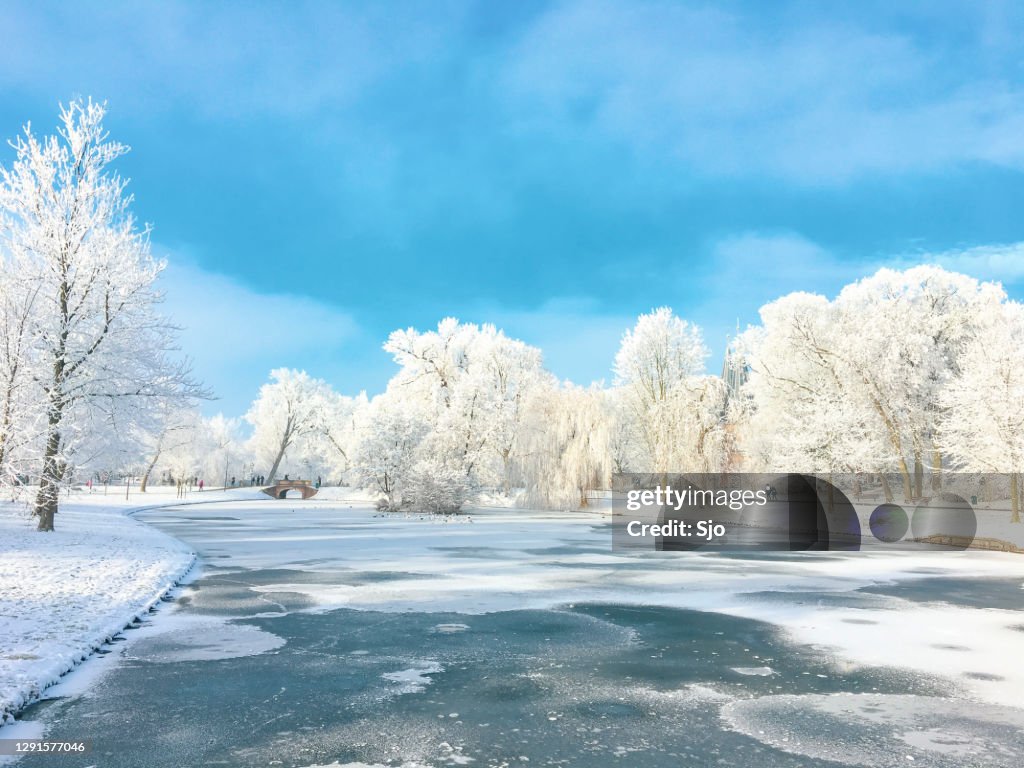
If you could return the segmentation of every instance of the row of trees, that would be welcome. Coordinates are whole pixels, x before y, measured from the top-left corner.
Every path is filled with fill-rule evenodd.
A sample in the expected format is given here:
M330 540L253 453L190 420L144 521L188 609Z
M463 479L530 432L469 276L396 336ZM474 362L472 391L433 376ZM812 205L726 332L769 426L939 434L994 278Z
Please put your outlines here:
M121 470L141 477L143 491L152 476L177 479L204 477L209 485L236 478L314 475L376 491L384 508L453 512L480 490L502 492L527 505L554 508L583 508L593 490L609 488L611 472L737 471L869 472L900 477L903 486L885 490L911 499L936 490L949 470L1009 473L1015 479L1024 465L1024 309L994 286L934 267L898 272L885 270L842 291L836 299L794 293L762 308L762 324L741 334L730 348L726 363L742 373L727 379L702 373L707 352L698 329L663 307L642 316L624 336L614 363L614 385L583 387L559 381L544 369L540 351L495 329L446 319L431 331L396 330L385 345L399 368L382 395L346 397L301 370L275 369L243 419L203 418L193 409L163 398L147 426L137 422L120 441Z
M952 469L1010 474L1017 519L1020 474L1024 469L1024 310L996 285L934 267L882 271L843 289L835 299L795 292L761 308L761 323L736 337L727 354L727 378L704 374L707 351L699 329L662 307L644 315L626 332L614 361L612 386L561 383L544 368L541 351L494 328L445 319L433 331L395 330L384 345L399 369L381 395L347 397L302 371L275 369L243 419L202 419L195 405L204 395L174 350L174 329L159 316L154 282L162 267L149 253L147 228L135 225L125 184L109 167L127 149L106 136L103 106L80 100L61 110L59 135L38 139L29 128L12 144L16 160L0 178L0 484L25 489L31 481L40 530L52 530L60 486L112 468L140 478L143 491L155 477L223 479L312 473L374 490L386 508L453 511L481 489L500 491L526 504L558 508L586 506L592 490L608 488L612 472L806 471L891 473L900 479L904 498L922 497Z
M943 473L952 470L1009 474L1014 520L1019 520L1019 474L1024 471L1024 305L1008 300L1001 287L936 267L923 266L903 271L885 270L844 288L834 300L806 293L792 293L761 309L762 325L744 332L733 349L732 362L749 372L736 421L743 437L745 466L755 470L783 471L892 473L901 479L904 499L919 498L941 488Z
M611 472L740 471L775 472L853 472L878 474L889 498L917 499L938 491L950 470L1007 474L1015 522L1020 512L1020 475L1024 470L1024 306L1008 299L1001 286L926 265L902 271L884 269L843 289L835 299L804 293L792 293L762 308L761 323L738 336L727 353L725 378L702 374L707 353L699 330L663 307L643 316L625 335L614 361L614 386L586 388L560 382L543 370L540 352L493 329L444 320L434 332L394 332L385 346L401 368L384 393L373 399L347 399L309 419L312 451L321 453L325 434L357 484L377 488L391 507L454 508L477 487L521 488L523 503L553 507L585 507L590 490L607 487ZM279 427L267 434L286 435Z
M615 362L616 386L610 389L560 382L543 367L541 350L509 337L491 325L466 324L448 317L432 331L402 330L392 333L384 346L399 368L383 393L373 398L340 396L325 382L298 370L275 369L244 418L250 435L242 440L242 425L221 419L203 420L186 412L168 416L147 439L146 476L164 466L163 474L193 476L227 464L273 480L287 472L293 475L315 474L376 491L384 508L452 511L481 489L520 497L521 502L547 507L585 507L592 490L608 488L612 471L669 471L681 465L712 471L724 469L729 457L726 390L720 378L701 374L707 352L698 329L663 308L643 316L625 338Z

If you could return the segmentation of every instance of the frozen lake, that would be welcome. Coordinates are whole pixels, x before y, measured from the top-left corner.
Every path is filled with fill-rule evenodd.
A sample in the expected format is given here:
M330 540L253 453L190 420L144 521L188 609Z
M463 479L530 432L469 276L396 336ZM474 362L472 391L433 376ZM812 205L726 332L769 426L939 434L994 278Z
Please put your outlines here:
M275 501L270 499L155 510L139 516L197 548L203 571L167 608L58 686L22 717L45 722L47 738L93 739L92 755L24 758L23 766L319 766L777 766L842 765L1017 766L1024 760L1024 710L1016 708L1024 681L1024 557L995 553L876 553L737 556L685 553L613 554L609 523L595 516L488 509L454 521L378 515L366 506L339 500Z

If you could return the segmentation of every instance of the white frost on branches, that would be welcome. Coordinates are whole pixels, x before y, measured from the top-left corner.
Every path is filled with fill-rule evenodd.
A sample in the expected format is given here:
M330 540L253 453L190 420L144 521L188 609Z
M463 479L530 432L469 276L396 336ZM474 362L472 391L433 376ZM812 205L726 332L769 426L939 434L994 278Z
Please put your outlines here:
M132 425L152 418L152 409L168 401L187 401L203 393L190 381L186 366L174 359L174 329L155 312L159 299L153 284L164 265L150 255L147 229L138 227L131 214L127 182L109 168L128 148L110 139L103 125L105 106L91 101L75 101L60 110L60 126L55 136L37 137L28 126L11 144L16 155L11 167L0 167L0 256L2 260L0 382L4 399L0 407L0 444L4 451L0 467L7 479L31 465L40 482L34 506L41 530L53 530L59 486L74 466L109 447L112 435L126 435Z

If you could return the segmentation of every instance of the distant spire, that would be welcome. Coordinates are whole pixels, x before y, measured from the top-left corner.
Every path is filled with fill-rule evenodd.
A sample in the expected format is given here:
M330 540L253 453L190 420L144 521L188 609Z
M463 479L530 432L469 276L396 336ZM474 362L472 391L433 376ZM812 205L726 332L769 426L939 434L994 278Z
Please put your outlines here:
M740 334L738 317L736 323L736 335L732 337L726 334L726 346L723 361L722 378L726 385L729 398L736 395L747 379L748 370L744 359L736 352L735 343Z

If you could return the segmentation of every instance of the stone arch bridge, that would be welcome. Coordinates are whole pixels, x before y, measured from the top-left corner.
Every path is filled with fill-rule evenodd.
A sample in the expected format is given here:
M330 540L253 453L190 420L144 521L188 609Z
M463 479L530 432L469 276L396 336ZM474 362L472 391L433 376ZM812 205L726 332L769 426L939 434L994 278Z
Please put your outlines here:
M276 499L285 499L289 490L295 490L300 492L303 499L308 499L316 495L318 489L313 486L308 480L282 480L271 486L261 488L262 492Z

